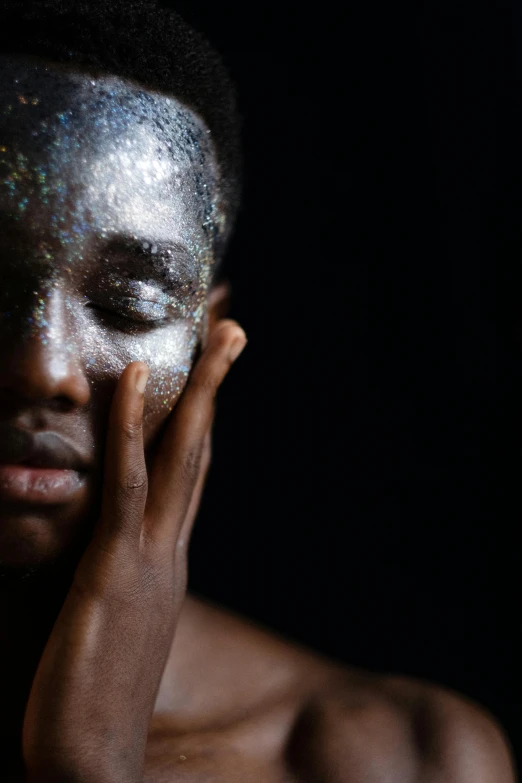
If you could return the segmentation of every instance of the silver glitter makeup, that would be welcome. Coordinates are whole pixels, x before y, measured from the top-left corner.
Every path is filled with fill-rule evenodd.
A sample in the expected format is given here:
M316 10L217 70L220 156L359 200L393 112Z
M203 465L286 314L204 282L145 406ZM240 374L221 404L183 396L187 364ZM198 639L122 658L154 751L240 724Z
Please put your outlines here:
M220 179L209 130L193 112L173 98L145 90L138 85L109 75L99 78L36 61L4 57L0 59L0 267L3 281L0 292L0 329L15 340L40 339L52 351L56 362L79 362L91 384L118 377L129 362L141 360L151 367L145 414L151 420L172 409L187 380L197 345L205 329L206 303L213 267L213 242L226 223L220 208Z

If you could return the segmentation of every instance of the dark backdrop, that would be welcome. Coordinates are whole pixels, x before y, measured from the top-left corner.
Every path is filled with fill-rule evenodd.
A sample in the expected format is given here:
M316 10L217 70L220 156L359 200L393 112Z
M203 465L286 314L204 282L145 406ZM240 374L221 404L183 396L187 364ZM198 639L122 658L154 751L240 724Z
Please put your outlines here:
M234 292L232 312L249 335L249 346L220 391L213 464L191 548L191 588L325 654L371 669L406 673L448 685L485 705L504 724L521 762L519 662L519 453L522 349L513 327L521 308L519 212L522 73L522 14L509 4L452 3L421 4L415 16L393 3L385 10L374 4L343 17L346 4L322 3L311 13L282 9L283 3L250 5L171 3L220 48L238 85L244 124L246 183L243 209L226 267Z

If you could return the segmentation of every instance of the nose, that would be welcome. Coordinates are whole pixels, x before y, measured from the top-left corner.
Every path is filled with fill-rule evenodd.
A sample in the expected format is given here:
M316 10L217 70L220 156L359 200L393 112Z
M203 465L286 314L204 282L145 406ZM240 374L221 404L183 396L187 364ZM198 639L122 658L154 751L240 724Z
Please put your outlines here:
M0 322L0 396L11 395L18 400L22 398L33 402L66 401L71 406L85 406L90 398L90 386L78 358L79 354L74 326L66 306L64 292L58 287L38 298L38 304L28 305L27 309L10 318L7 327Z

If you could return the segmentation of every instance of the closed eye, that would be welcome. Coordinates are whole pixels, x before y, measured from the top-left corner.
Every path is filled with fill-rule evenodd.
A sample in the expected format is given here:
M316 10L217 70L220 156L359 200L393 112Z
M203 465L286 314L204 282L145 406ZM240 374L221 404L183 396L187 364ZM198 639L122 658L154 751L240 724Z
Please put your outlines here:
M100 305L96 303L90 302L86 306L102 314L103 318L114 324L118 328L128 329L131 328L143 330L148 330L162 326L172 321L172 318L165 317L165 306L152 302L144 302L130 297L122 299L123 309L118 309ZM125 310L125 299L130 303L130 308ZM145 306L139 309L135 306L138 301Z

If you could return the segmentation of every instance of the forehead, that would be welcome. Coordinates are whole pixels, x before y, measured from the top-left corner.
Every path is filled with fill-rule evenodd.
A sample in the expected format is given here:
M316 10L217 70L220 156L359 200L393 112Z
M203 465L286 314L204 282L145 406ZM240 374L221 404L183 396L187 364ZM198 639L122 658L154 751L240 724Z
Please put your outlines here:
M198 116L175 98L149 91L132 82L110 75L98 77L33 60L0 57L0 211L65 243L84 242L95 234L104 237L123 234L165 241L182 241L196 253L208 252L216 225L220 224L217 165L209 130Z

